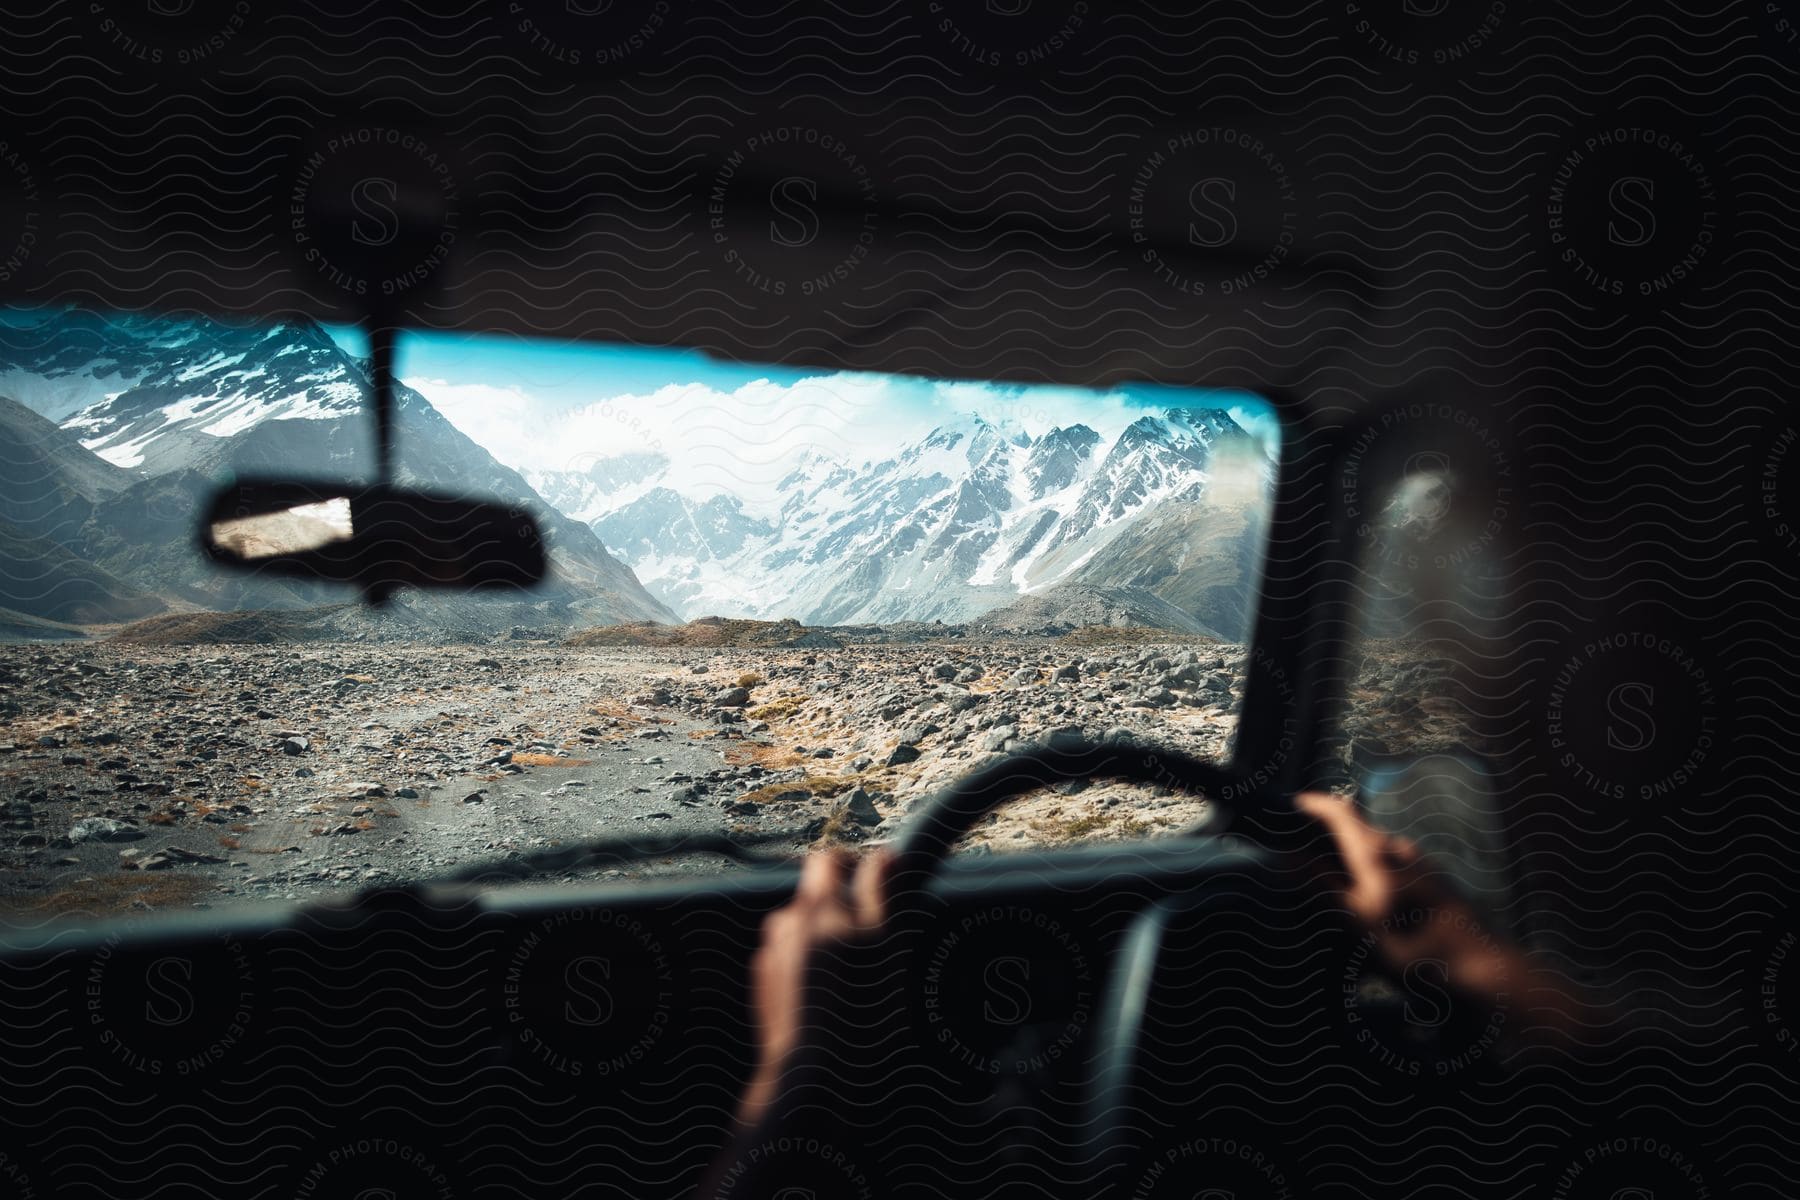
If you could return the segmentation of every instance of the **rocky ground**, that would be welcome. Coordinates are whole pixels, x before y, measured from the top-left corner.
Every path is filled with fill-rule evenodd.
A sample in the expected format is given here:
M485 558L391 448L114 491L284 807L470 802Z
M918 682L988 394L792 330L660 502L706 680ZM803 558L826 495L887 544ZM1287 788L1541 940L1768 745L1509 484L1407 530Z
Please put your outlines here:
M50 915L301 898L432 876L471 863L596 837L647 832L778 832L788 847L882 839L922 794L1008 748L1073 729L1094 737L1125 732L1211 758L1225 753L1245 677L1243 647L1134 631L1091 638L802 647L583 647L515 641L494 646L33 644L0 646L0 905L13 922ZM1203 818L1203 801L1179 790L1074 782L1016 802L973 834L965 853L1174 832ZM1370 675L1368 713L1416 728L1422 714L1391 662ZM718 858L693 856L632 871L726 870Z

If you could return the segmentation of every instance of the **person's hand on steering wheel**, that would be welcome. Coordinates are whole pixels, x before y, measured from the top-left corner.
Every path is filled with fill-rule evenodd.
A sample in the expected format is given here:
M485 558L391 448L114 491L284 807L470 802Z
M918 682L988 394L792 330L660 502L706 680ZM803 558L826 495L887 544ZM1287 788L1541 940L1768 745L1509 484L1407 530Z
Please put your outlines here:
M1325 826L1333 840L1343 871L1334 881L1346 908L1369 935L1392 971L1403 974L1410 965L1428 961L1442 964L1450 988L1476 999L1507 991L1525 995L1532 1020L1519 1028L1520 1034L1534 1039L1573 1038L1594 1027L1590 1018L1605 1002L1581 995L1578 986L1537 966L1521 947L1484 929L1480 917L1469 903L1448 887L1411 840L1385 832L1368 823L1349 798L1321 791L1297 795L1295 807Z
M1410 964L1429 960L1443 964L1451 987L1475 998L1507 990L1528 994L1535 1033L1570 1035L1583 1028L1582 1012L1596 1002L1579 996L1573 984L1536 966L1520 946L1487 932L1471 906L1447 887L1411 841L1371 826L1348 798L1320 791L1296 796L1296 806L1328 830L1343 868L1331 881L1346 908L1374 941L1391 970L1403 973ZM815 1003L829 1003L828 981L842 947L877 936L888 915L893 859L885 850L866 855L858 864L842 851L814 855L807 860L794 898L765 921L762 944L751 963L752 1007L758 1030L758 1067L742 1104L745 1121L759 1120L775 1094L784 1065L803 1042Z
M750 963L751 1006L758 1036L758 1065L740 1106L740 1119L751 1125L761 1120L775 1096L784 1069L804 1041L811 1016L833 1000L832 976L845 947L875 938L888 918L893 854L879 849L856 861L842 850L814 854L806 859L796 892L788 904L770 914L764 923L762 942Z
M1411 841L1376 829L1346 797L1313 791L1296 796L1295 807L1324 826L1333 841L1339 866L1327 881L1394 971L1428 960L1442 964L1452 988L1477 998L1503 989L1527 995L1533 1019L1528 1034L1578 1040L1599 1002L1581 997L1572 982L1539 968L1519 946L1485 931L1473 907L1447 887ZM750 963L751 1006L758 1037L758 1065L740 1104L739 1117L747 1128L777 1122L783 1075L807 1043L814 1024L832 1003L845 949L877 938L890 914L894 856L883 850L855 860L838 850L808 857L794 897L764 921L762 944Z

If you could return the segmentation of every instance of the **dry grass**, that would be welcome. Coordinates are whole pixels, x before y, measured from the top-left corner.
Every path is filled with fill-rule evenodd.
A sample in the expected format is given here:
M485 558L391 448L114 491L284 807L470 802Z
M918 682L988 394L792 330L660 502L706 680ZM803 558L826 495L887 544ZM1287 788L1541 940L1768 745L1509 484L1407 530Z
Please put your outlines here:
M191 644L262 644L320 640L330 634L329 619L348 607L343 604L307 610L176 613L153 617L122 626L109 639L116 642L149 646Z
M208 876L177 869L152 873L116 871L79 879L40 896L30 897L16 895L8 898L9 915L28 914L35 916L108 915L130 909L134 901L141 901L153 909L189 906L208 884Z
M579 631L566 638L566 644L575 647L777 647L786 645L808 634L808 629L793 620L767 621L706 617L678 626L649 623L602 626Z
M736 741L724 750L725 761L732 766L759 765L769 769L783 769L803 765L814 760L787 747Z
M827 819L816 840L817 843L838 843L859 840L850 836L853 832L861 830L854 817L846 810L834 814Z
M767 784L743 795L739 799L762 804L769 803L785 792L804 791L814 798L827 798L847 792L865 780L867 772L835 776L804 776L800 779Z
M1079 841L1141 837L1155 829L1151 823L1124 812L1113 813L1099 808L1082 813L1067 815L1060 814L1030 821L1030 829L1044 842L1051 844L1064 844Z
M751 720L773 722L783 720L797 713L806 704L806 697L802 695L787 695L763 705L747 710L746 714Z
M1070 646L1094 646L1162 644L1194 644L1217 645L1217 640L1207 636L1139 626L1111 626L1093 625L1075 629L1056 638L1058 644Z
M747 688L753 688L765 682L765 677L760 673L752 671L740 674L736 680L736 686Z
M528 752L524 753L515 753L510 762L524 766L553 767L582 767L591 765L593 760L561 757L545 753Z
M241 848L241 840L235 836L225 835L221 835L217 840L219 845L225 849L234 851Z

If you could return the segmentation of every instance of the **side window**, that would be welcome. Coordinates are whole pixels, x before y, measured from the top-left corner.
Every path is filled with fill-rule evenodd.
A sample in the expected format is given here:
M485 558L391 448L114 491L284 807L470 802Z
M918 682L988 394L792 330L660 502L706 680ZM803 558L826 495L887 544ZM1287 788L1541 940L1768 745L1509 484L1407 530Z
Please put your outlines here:
M1501 906L1509 876L1503 814L1496 798L1494 768L1505 746L1509 705L1505 681L1512 656L1499 635L1517 577L1508 562L1507 541L1517 502L1512 454L1498 421L1473 409L1429 402L1380 413L1353 444L1345 473L1344 501L1362 516L1355 524L1357 636L1347 669L1338 738L1343 785L1354 789L1373 822L1412 838L1455 874L1465 889Z

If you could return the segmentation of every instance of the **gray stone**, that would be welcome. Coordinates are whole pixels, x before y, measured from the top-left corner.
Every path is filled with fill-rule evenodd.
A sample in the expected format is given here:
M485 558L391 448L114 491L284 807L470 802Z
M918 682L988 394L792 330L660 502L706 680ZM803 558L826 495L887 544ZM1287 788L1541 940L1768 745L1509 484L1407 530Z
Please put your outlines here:
M1017 731L1013 726L1007 725L994 728L982 738L979 744L980 749L990 752L1002 751L1008 748L1008 743L1014 741L1017 736Z
M918 760L921 756L921 752L913 745L903 744L896 747L887 758L885 765L890 767L908 764Z
M863 788L857 787L850 792L839 807L839 811L847 815L849 819L860 825L869 826L879 825L883 821L883 817L875 807L872 796Z
M89 817L75 822L70 828L66 836L71 845L89 841L129 841L141 839L146 835L141 828L123 821L105 817Z

